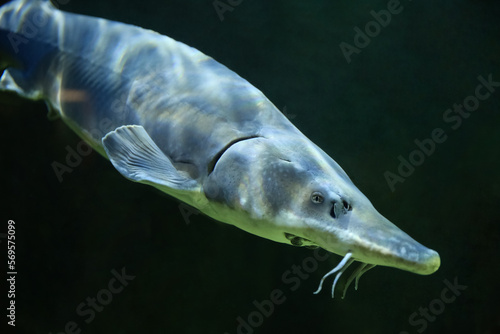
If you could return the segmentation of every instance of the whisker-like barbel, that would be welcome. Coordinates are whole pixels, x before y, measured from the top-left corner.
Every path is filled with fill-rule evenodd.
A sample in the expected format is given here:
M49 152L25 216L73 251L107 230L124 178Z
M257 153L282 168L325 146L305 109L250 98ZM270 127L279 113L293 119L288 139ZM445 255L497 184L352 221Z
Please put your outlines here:
M361 276L369 270L375 267L375 265L371 264L361 263L356 270L352 272L346 283L344 287L342 298L343 300L344 298L347 290L350 285L355 278L355 290L359 289L358 288L358 283Z
M359 289L358 288L358 284L359 280L363 274L367 272L369 270L375 267L375 265L371 264L370 265L366 265L360 273L356 276L355 285L355 290Z
M322 290L322 286L325 279L329 276L339 271L334 281L332 288L332 299L334 296L334 289L336 284L338 280L342 274L349 266L353 261L354 263L354 259L351 259L353 253L349 252L348 252L338 265L333 269L331 271L324 275L320 282L318 289L313 294L317 294Z
M334 298L334 293L335 287L338 281L347 268L356 260L352 258L352 253L348 252L337 266L329 272L323 276L320 282L318 289L313 294L318 294L322 290L322 286L325 279L331 275L337 273L332 286L332 298ZM358 283L361 276L369 270L377 266L373 264L361 263L351 274L347 280L344 286L343 290L342 299L344 299L347 290L354 279L355 281L355 290L359 289L358 288Z
M434 273L440 266L439 254L417 242L379 213L338 164L291 123L262 92L228 68L194 48L150 30L123 23L61 11L48 0L13 0L0 7L0 92L11 92L26 98L45 101L50 111L50 118L60 117L66 123L96 151L109 160L119 173L129 180L149 185L183 202L216 220L230 224L258 236L294 246L317 247L344 257L337 266L322 278L316 294L321 291L324 279L336 273L332 288L332 293L341 276L354 261L362 263L348 279L343 293L355 278L356 289L360 276L376 265L392 267L424 275ZM67 167L53 162L52 166L60 183ZM341 144L350 140L337 134L333 143ZM345 113L339 105L339 115Z

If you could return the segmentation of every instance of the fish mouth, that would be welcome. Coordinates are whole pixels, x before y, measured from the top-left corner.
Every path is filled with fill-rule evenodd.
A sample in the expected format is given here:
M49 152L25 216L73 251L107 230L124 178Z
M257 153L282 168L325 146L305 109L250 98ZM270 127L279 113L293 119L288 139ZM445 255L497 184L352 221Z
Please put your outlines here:
M423 275L428 275L437 271L440 265L440 258L437 252L422 245L396 226L370 206L366 206L350 212L341 218L335 229L328 233L319 245L327 250L343 256L350 252L355 260L365 263L392 267Z
M397 238L392 236L387 239L383 238L381 241L378 237L378 234L372 235L371 238L362 238L352 245L346 254L350 252L355 260L361 262L376 265L391 267L422 275L429 275L437 271L440 266L440 257L437 252L424 246L413 239L400 229Z
M331 295L333 299L335 295L335 287L343 273L347 270L349 266L357 260L353 257L353 253L348 251L338 265L322 277L318 288L313 294L318 294L322 289L323 284L326 278L334 274L336 274L331 290ZM376 264L365 263L360 261L361 262L355 270L353 270L345 283L343 288L342 299L344 299L347 291L352 282L355 281L355 290L357 290L359 280L363 274L376 266ZM415 263L410 267L414 270L408 270L416 273L426 275L434 272L440 267L440 258L438 253L432 250L429 250L429 255L427 260L420 270L415 270ZM401 269L405 268L397 267Z
M388 266L422 275L428 275L437 271L440 265L440 258L437 252L422 245L390 222L382 216L377 224L379 226L365 229L362 233L355 234L355 241L352 247L352 251L355 258L359 261L377 265Z
M440 257L437 252L424 246L416 241L407 234L393 224L371 206L361 209L353 210L340 219L333 229L327 231L318 239L318 245L328 251L344 256L340 263L323 277L316 293L320 291L325 278L331 275L336 274L332 289L332 298L334 294L334 288L340 277L352 263L356 261L360 262L359 266L351 274L344 287L344 294L351 283L354 279L356 290L359 278L369 270L378 265L391 267L422 275L428 275L437 271L440 266Z
M402 245L400 250L386 255L386 259L380 264L422 275L429 275L437 271L440 266L440 255L435 251L419 244L415 241L421 249L417 251L413 250L409 255L404 254L406 248Z

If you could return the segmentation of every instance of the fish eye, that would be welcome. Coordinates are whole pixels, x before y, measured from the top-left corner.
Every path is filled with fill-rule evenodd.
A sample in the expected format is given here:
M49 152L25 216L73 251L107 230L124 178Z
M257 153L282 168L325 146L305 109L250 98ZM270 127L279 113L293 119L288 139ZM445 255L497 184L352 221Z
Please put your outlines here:
M319 192L313 192L311 196L311 201L316 204L319 204L323 202L324 200L324 199L323 195Z

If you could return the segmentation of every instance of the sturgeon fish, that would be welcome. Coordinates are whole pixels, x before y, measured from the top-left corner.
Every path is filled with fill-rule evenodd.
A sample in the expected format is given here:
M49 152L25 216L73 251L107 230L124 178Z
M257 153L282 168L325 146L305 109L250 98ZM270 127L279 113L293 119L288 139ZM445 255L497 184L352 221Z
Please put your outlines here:
M47 0L17 0L0 7L0 50L2 54L0 90L14 92L25 98L46 101L51 117L59 117L94 149L110 161L126 179L150 185L215 219L267 239L296 246L319 247L344 257L338 265L324 276L316 293L320 291L325 278L336 273L332 289L332 297L339 278L354 261L360 262L344 286L344 295L350 283L368 270L378 265L392 267L424 275L434 273L440 267L440 258L437 252L420 244L380 214L335 161L297 129L258 89L229 69L197 50L161 34L132 25L60 11Z

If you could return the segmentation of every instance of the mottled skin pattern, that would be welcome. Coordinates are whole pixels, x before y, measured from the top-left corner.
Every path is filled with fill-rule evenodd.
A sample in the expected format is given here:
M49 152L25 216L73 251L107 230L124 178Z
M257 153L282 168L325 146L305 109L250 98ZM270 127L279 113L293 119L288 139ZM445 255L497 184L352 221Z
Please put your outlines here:
M439 268L439 254L418 243L378 213L367 198L359 191L339 165L291 124L261 92L229 69L195 49L149 30L112 21L67 13L57 10L45 1L14 1L0 8L0 51L20 63L7 68L0 81L0 89L16 92L27 98L45 100L53 115L58 115L76 132L105 157L120 144L118 133L112 131L124 125L140 125L174 168L168 170L181 179L175 187L169 182L138 180L119 168L121 158L111 159L116 168L129 179L150 184L195 207L212 217L268 239L289 244L293 236L295 245L318 246L340 255L351 253L354 260L370 264L390 266L422 274L430 274ZM103 139L109 133L119 139L104 150ZM141 160L144 175L155 168Z

